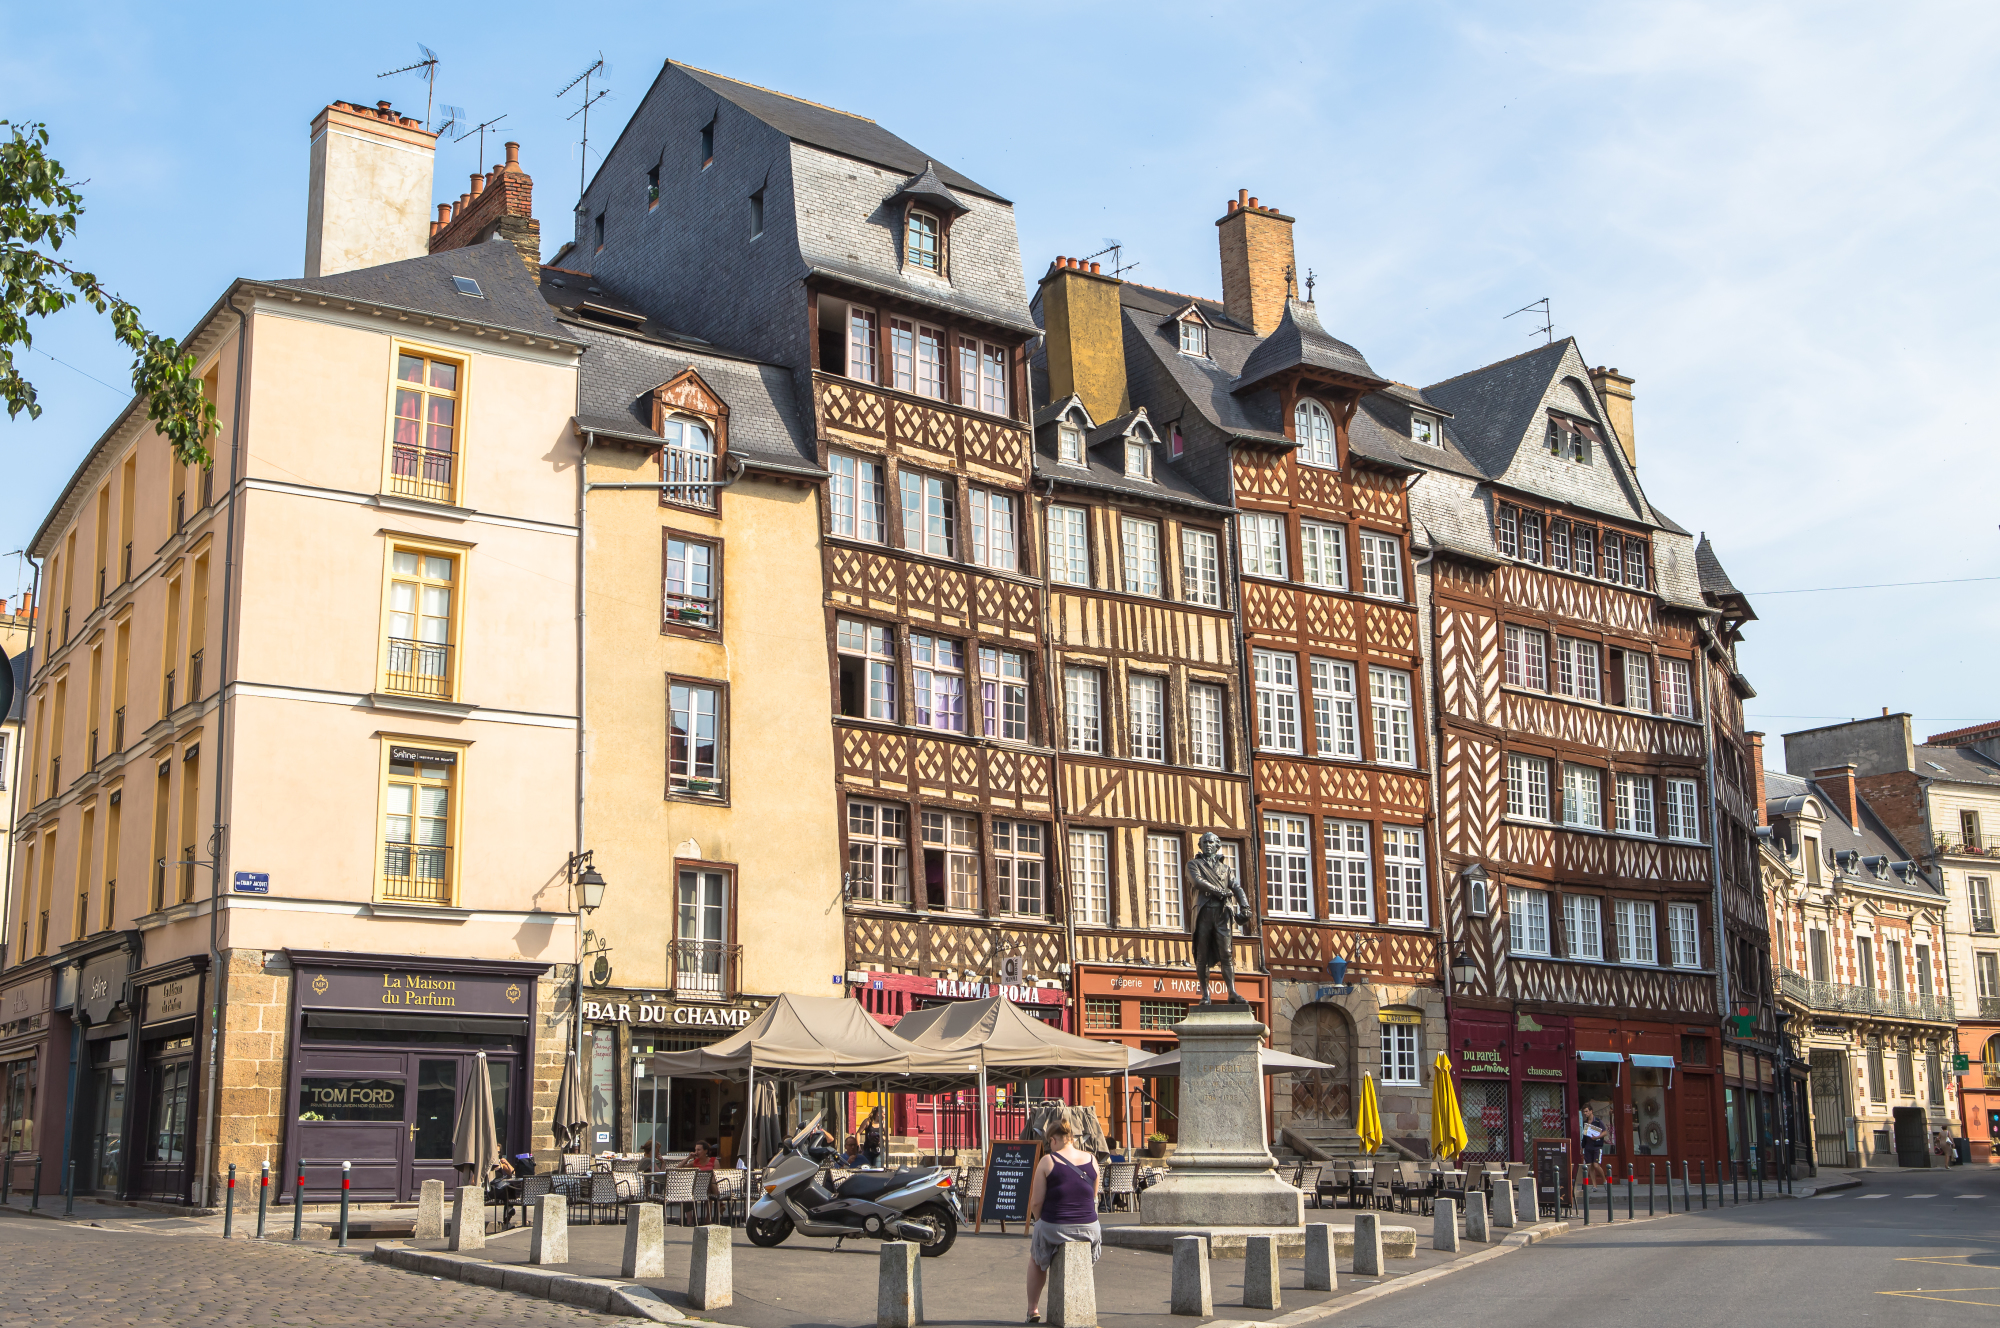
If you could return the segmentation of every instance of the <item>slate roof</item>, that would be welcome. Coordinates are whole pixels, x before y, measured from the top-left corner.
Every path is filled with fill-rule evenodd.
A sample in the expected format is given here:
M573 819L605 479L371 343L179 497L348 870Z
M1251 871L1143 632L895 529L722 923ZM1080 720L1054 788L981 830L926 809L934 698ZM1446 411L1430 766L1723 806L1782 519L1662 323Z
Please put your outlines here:
M1260 341L1242 365L1239 392L1286 370L1304 366L1385 383L1355 348L1327 333L1320 323L1315 305L1288 297L1279 325Z
M639 333L647 340L680 345L692 349L714 349L708 341L665 325L594 274L543 265L539 295L561 317L572 318L583 324Z
M1926 739L1926 744L1941 744L1948 738L1962 742L1990 736L2000 736L2000 721L1989 721L1935 734Z
M1711 594L1721 597L1741 597L1741 593L1733 584L1714 552L1712 543L1704 533L1697 546L1695 556L1700 587L1705 594Z
M1393 455L1410 464L1447 471L1483 480L1486 474L1466 456L1447 425L1448 415L1417 390L1393 383L1390 387L1364 396L1349 426L1350 447ZM1425 445L1410 437L1410 418L1413 410L1421 408L1437 420L1435 434L1441 445Z
M1915 747L1916 772L1923 777L2000 786L2000 764L1970 747L1956 746L1933 746L1925 744Z
M923 171L904 184L898 192L897 197L909 197L921 203L925 203L962 213L970 210L969 206L957 197L939 177L934 163L927 160Z
M1821 848L1828 852L1858 851L1861 857L1884 857L1893 862L1912 861L1912 856L1873 811L1864 797L1859 800L1861 813L1859 831L1843 816L1839 806L1819 782L1781 772L1766 770L1766 812L1785 816L1784 805L1793 798L1810 793L1826 813L1823 828L1834 832L1821 835ZM1901 880L1893 872L1880 879L1857 865L1851 874L1869 888L1894 888L1935 898L1943 897L1937 885L1920 873Z
M1178 469L1159 440L1159 432L1142 406L1104 425L1093 425L1085 434L1084 465L1061 463L1057 449L1057 431L1051 427L1070 409L1080 410L1087 420L1090 413L1074 393L1050 404L1035 414L1036 446L1033 459L1035 477L1078 487L1140 496L1156 501L1174 503L1226 516L1237 509L1213 501ZM1124 472L1123 441L1142 417L1155 442L1150 443L1152 479L1129 478ZM1045 363L1036 391L1046 397Z
M334 295L408 311L558 339L564 338L552 311L538 293L536 281L511 243L496 235L485 243L324 277L276 280L264 284ZM469 277L478 282L483 298L460 293L451 279L455 276Z
M20 652L9 660L14 689L10 706L3 719L9 722L25 722L25 705L29 682L33 668L34 651L32 647Z

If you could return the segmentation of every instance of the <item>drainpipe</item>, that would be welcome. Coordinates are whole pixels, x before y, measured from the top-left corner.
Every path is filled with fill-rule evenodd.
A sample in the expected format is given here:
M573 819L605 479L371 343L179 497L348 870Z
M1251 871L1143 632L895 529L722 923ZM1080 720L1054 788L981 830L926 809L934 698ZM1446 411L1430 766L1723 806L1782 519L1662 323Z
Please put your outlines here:
M0 890L0 956L10 956L14 965L23 962L24 955L10 954L8 947L13 934L11 905L13 897L15 845L19 837L19 812L24 806L25 792L21 785L24 773L30 769L27 759L17 750L13 755L13 764L16 774L15 785L10 795L16 814L9 823L5 885ZM26 738L28 709L27 694L31 690L34 675L36 627L43 611L40 592L40 583L43 566L23 550L22 555L34 568L31 595L32 614L29 621L27 650L31 666L30 674L24 682L20 697L23 717L22 738ZM26 914L26 883L22 887L24 910ZM17 748L26 745L25 741L17 744Z
M1047 537L1049 512L1057 477L1047 476L1042 492L1040 529L1043 533L1040 561L1042 566L1039 620L1044 626L1043 659L1045 694L1051 699L1044 712L1049 731L1052 811L1052 855L1055 865L1050 884L1052 900L1060 903L1064 922L1065 948L1069 969L1067 987L1070 1007L1076 1020L1076 1033L1082 1034L1082 994L1076 956L1074 905L1068 886L1067 827L1062 787L1062 744L1054 727L1055 702L1062 681L1056 666L1056 651L1050 613L1052 597ZM1122 1105L1129 1114L1129 1103Z
M1726 1021L1731 1010L1729 957L1725 925L1720 846L1720 818L1716 791L1713 728L1715 719L1710 691L1711 671L1708 667L1707 641L1715 639L1706 625L1698 628L1697 643L1703 647L1698 657L1701 664L1705 775L1708 787L1708 799L1713 912L1713 947L1716 958L1716 984L1722 1019ZM1724 1112L1723 1129L1728 1132L1734 1127ZM1725 1022L1717 1030L1727 1038L1727 1026ZM1732 1146L1736 1141L1732 1135L1726 1143Z

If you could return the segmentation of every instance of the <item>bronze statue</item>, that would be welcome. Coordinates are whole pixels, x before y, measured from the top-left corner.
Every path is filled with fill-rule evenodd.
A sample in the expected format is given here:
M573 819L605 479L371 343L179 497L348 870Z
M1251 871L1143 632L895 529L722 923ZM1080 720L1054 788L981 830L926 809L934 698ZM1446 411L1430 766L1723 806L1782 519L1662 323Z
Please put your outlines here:
M1222 841L1213 832L1201 835L1198 854L1186 863L1184 875L1195 902L1192 929L1193 953L1200 991L1200 1005L1212 1004L1208 976L1211 966L1221 965L1228 1002L1238 1004L1244 1003L1234 986L1233 941L1240 920L1253 917L1232 861L1222 854Z

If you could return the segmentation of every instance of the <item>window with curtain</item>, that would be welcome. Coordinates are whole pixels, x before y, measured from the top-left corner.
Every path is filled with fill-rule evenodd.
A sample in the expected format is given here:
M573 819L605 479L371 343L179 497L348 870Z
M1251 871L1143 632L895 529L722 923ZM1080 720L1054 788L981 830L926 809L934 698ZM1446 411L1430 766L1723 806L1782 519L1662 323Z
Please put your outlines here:
M673 792L720 798L724 792L721 765L721 693L718 687L674 680L670 687L669 742L668 762L669 787Z
M965 663L963 642L923 633L912 633L909 638L914 688L914 721L918 726L953 732L965 732Z
M927 881L933 890L941 879L944 888L942 900L933 896L932 905L942 904L954 910L975 910L980 908L980 861L976 817L969 814L925 810L921 819Z

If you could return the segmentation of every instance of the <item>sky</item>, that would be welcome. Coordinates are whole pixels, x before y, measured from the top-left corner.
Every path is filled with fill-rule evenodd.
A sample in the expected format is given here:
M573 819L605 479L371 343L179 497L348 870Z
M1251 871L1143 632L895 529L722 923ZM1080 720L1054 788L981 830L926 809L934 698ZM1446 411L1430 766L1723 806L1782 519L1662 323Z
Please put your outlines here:
M1989 389L1996 345L1995 191L2000 185L2000 6L1932 3L1314 3L642 5L599 0L584 11L493 0L417 10L208 4L198 10L122 3L0 6L0 118L48 123L55 155L85 186L88 209L63 256L93 269L164 334L181 336L233 278L301 274L310 120L328 101L389 99L421 117L428 89L418 75L375 76L437 51L436 100L502 123L486 137L486 165L514 139L532 176L548 255L566 239L579 173L579 91L556 93L601 54L610 94L589 113L593 168L668 57L868 116L1015 202L1026 272L1121 241L1131 279L1188 293L1220 295L1214 221L1240 187L1295 217L1298 263L1314 272L1321 319L1386 376L1422 386L1536 345L1525 304L1550 299L1555 336L1577 336L1584 358L1633 376L1639 476L1656 506L1713 544L1756 611L1739 662L1759 693L1745 708L1782 765L1780 733L1891 711L1910 711L1922 736L2000 716L1987 671L2000 651L2000 535ZM0 422L0 555L26 544L82 456L124 405L130 365L100 319L71 312L40 323L21 365L42 392L43 417ZM474 139L440 142L436 200L455 201L481 163ZM30 584L23 559L0 557L0 597Z

